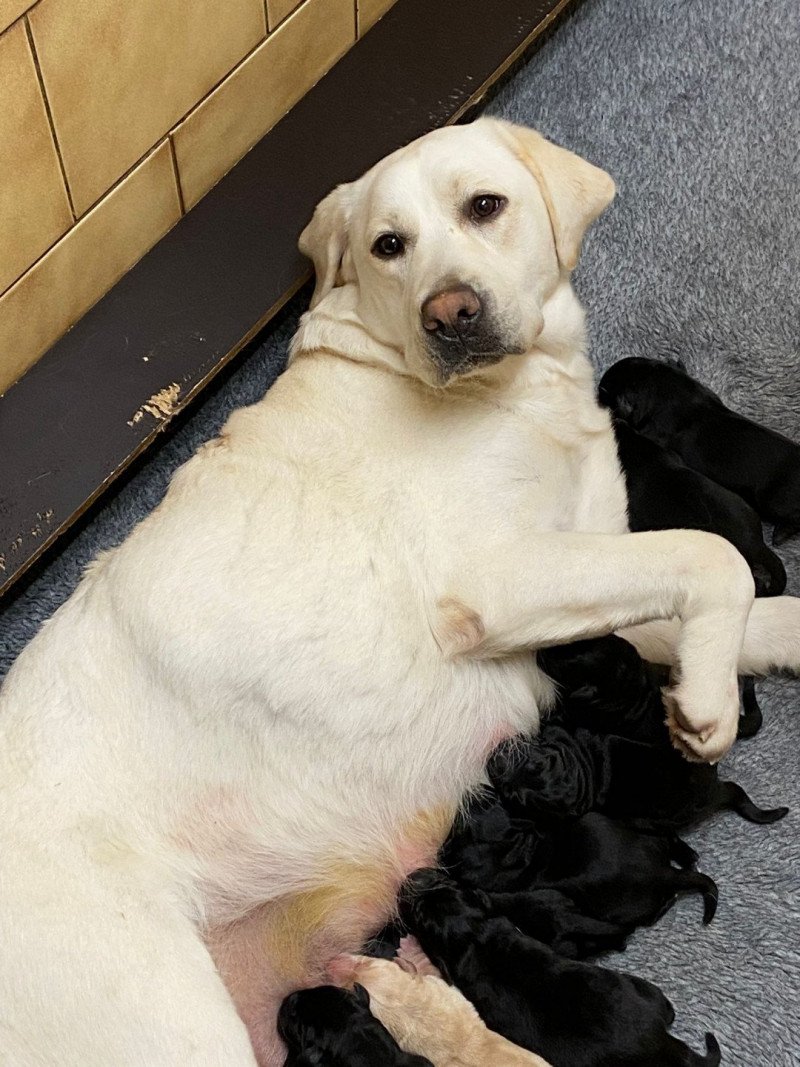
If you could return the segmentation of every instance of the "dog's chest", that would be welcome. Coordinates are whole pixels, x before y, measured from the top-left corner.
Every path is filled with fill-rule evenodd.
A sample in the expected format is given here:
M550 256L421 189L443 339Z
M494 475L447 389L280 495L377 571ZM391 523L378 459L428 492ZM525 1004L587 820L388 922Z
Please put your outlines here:
M521 400L500 418L489 447L470 472L465 469L461 475L482 488L486 507L494 513L500 508L543 531L571 531L621 533L627 529L627 499L611 426L606 413L578 388L539 390L533 397Z

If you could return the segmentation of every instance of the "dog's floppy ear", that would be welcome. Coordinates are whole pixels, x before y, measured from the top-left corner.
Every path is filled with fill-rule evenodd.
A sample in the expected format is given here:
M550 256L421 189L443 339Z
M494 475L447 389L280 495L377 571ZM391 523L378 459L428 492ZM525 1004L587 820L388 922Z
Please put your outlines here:
M552 225L559 262L564 269L572 271L578 263L583 236L588 228L613 200L616 190L615 183L609 174L575 154L549 141L535 130L500 120L495 120L501 136L533 174L539 184Z
M311 220L301 233L298 244L300 251L314 262L316 276L316 285L310 304L312 309L336 286L342 263L348 248L350 219L355 183L346 183L338 186L317 205Z

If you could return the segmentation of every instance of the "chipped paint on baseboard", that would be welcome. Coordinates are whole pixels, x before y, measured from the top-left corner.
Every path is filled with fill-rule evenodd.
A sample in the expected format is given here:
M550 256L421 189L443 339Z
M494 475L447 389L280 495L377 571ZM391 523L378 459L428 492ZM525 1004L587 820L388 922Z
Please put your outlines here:
M180 383L174 382L151 396L136 412L128 422L129 426L134 427L147 413L158 421L170 418L174 414L181 390Z

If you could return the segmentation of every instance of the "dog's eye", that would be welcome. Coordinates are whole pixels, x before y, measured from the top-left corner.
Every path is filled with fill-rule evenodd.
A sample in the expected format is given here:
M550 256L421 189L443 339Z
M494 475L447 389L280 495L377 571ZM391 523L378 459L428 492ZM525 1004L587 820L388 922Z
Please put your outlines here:
M401 237L395 233L384 233L377 238L372 247L372 253L380 258L391 258L402 254L405 248L405 245Z
M506 199L501 196L490 194L483 194L475 197L471 202L470 207L470 213L473 218L479 220L485 219L497 214L506 205Z

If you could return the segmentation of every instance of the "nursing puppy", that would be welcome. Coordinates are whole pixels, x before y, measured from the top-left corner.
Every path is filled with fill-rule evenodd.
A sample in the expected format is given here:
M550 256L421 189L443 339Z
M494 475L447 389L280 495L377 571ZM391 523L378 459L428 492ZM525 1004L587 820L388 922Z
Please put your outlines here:
M294 993L283 1002L278 1017L278 1029L288 1048L288 1055L284 1067L373 1067L435 1067L428 1059L403 1051L387 1029L370 1010L370 996L363 986L356 985L352 992L332 986L323 986Z
M555 724L546 723L537 738L511 742L500 746L492 755L487 766L488 776L511 821L532 820L540 832L555 820L580 817L593 810L634 822L641 827L679 830L692 827L720 811L731 810L752 823L769 824L786 816L788 808L763 809L756 806L739 784L720 779L717 766L689 763L664 741L649 745L611 734L600 734L579 727L573 734Z
M609 415L597 405L580 306L570 283L585 231L611 201L615 185L604 172L530 131L484 118L472 124L433 132L324 198L300 240L318 275L313 301L292 344L289 367L261 402L241 411L175 475L164 500L124 543L96 560L77 589L19 657L0 691L0 1019L4 1055L17 1067L193 1063L193 1067L279 1067L285 1054L276 1032L277 1009L288 992L319 982L330 957L359 948L390 916L398 886L410 870L432 862L464 793L480 782L487 754L504 736L533 731L552 690L530 650L659 621L656 655L678 657L682 666L669 702L673 739L692 759L717 760L734 740L738 714L736 675L743 661L754 671L800 666L800 600L756 601L747 562L723 539L697 531L628 532L626 495Z
M534 826L529 818L513 818L494 791L484 790L480 795L472 799L455 823L440 853L440 862L460 884L477 888L490 888L496 891L511 891L530 886L533 872L545 862L551 846L546 834Z
M360 956L355 956L335 961L337 978L365 987L369 994L370 1009L404 1050L426 1057L434 1067L550 1067L541 1057L516 1045L486 1027L472 1004L455 988L434 973L424 973L402 961L397 962Z
M579 819L566 822L553 836L553 848L546 866L535 874L535 884L559 891L571 899L583 914L617 925L629 933L641 926L652 925L672 906L681 894L700 893L704 902L703 923L710 924L717 910L718 888L710 877L693 869L697 856L692 849L672 833L652 831L645 833L593 811Z
M721 535L733 544L747 560L754 578L756 596L775 596L785 591L787 578L783 562L765 544L759 515L739 496L684 464L673 451L660 445L633 429L622 418L614 418L614 429L627 488L629 528L633 531L674 529L697 529Z
M541 1055L555 1067L709 1067L720 1063L719 1048L711 1035L707 1035L707 1056L701 1057L667 1032L675 1016L671 1004L656 987L641 979L580 962L561 959L552 950L519 932L507 919L490 917L480 894L458 888L438 871L428 870L413 875L401 896L401 915L430 958L475 1006L487 1026L515 1043Z
M623 951L632 926L593 917L582 912L574 900L561 890L537 885L532 888L510 892L495 892L487 880L485 893L487 907L492 915L508 918L519 930L552 949L560 956L570 959L584 959L612 951Z
M614 634L601 638L574 642L541 650L537 654L539 666L558 686L556 705L550 714L550 722L563 724L571 732L583 728L600 733L613 734L648 743L659 744L669 743L663 688L667 678L663 670L645 662L631 641ZM745 678L743 683L742 710L737 727L737 737L752 737L760 728L762 717L756 700L753 679Z
M782 435L730 410L713 391L697 382L675 364L637 357L625 359L612 366L601 379L599 390L600 399L635 429L660 445L675 451L688 466L747 500L764 519L775 524L773 543L779 545L800 532L800 446Z

